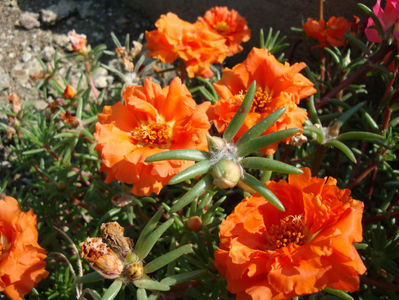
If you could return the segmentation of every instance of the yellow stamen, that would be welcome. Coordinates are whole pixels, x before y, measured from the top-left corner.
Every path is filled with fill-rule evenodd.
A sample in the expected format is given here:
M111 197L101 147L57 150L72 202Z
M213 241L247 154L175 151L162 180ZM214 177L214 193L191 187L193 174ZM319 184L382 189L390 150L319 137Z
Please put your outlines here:
M268 231L267 238L267 242L266 249L277 249L288 246L291 242L298 245L303 245L305 242L305 227L301 215L289 215L280 220L280 224L276 225L276 224L272 225Z
M267 89L262 89L261 87L257 87L256 93L255 93L252 105L251 104L250 112L255 112L260 113L264 112L266 108L270 103L272 99L272 93Z
M140 146L147 146L166 147L169 145L171 137L172 129L168 124L162 123L150 122L148 123L142 123L131 131L131 137L134 143Z
M213 28L216 31L221 34L227 32L230 28L230 26L224 21L220 21L214 25Z
M6 256L7 252L11 246L6 236L4 235L0 232L0 260L4 257Z

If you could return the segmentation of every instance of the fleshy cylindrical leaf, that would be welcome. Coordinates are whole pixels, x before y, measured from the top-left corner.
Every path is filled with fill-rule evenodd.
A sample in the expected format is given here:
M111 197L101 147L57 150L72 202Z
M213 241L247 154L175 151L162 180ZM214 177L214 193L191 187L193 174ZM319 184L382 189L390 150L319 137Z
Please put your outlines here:
M171 185L179 183L209 172L212 168L212 164L210 160L203 160L188 168L179 173L170 179L169 184Z
M267 200L278 209L282 211L286 211L284 207L280 201L265 185L260 182L254 177L248 173L244 173L244 175L242 179L242 182L257 192Z
M148 221L146 225L141 232L138 239L136 243L135 249L141 248L144 240L155 228L163 213L163 209L160 209L154 214L152 218Z
M174 219L170 219L161 225L154 231L146 237L145 237L141 246L140 247L136 245L136 253L140 259L141 260L143 260L149 253L155 244L162 235L171 225L174 221Z
M122 280L118 279L117 279L113 281L113 282L110 286L106 291L102 297L101 300L111 300L115 298L119 292L122 286L123 282Z
M204 192L211 186L212 182L212 177L211 175L207 175L199 181L174 204L170 211L170 213L176 212L184 207L190 203L197 197L201 195Z
M257 157L246 157L248 158L244 158L241 162L242 167L247 168L278 172L286 174L301 174L304 172L303 171L295 167L285 163L275 160L267 158Z
M207 270L205 269L202 269L198 270L169 276L161 280L161 282L170 286L183 283L189 281L199 278L207 274Z
M242 144L250 140L251 139L258 137L263 133L281 117L284 113L286 109L287 108L283 107L275 111L271 114L266 117L246 132L237 140L236 145L237 147Z
M349 131L351 132L346 132L339 135L338 135L336 139L341 141L348 140L364 140L368 141L377 139L380 140L384 140L384 137L380 135L369 132L357 131Z
M161 283L160 282L148 279L141 279L133 282L134 285L139 288L151 290L168 291L170 290L170 287L168 285Z
M300 130L297 128L291 128L293 129L289 129L283 130L269 134L250 140L245 143L240 145L237 149L237 156L239 157L243 157L258 150L291 136L298 132Z
M350 160L354 163L356 163L356 159L353 153L350 149L350 148L340 141L335 139L329 141L324 144L325 146L334 147L338 149L347 156L349 160Z
M182 255L192 252L192 246L188 244L180 247L169 252L163 255L156 258L147 264L144 268L145 273L151 273L161 268L166 265L175 260Z
M208 159L210 156L208 152L198 150L190 149L179 149L175 150L172 150L155 154L150 156L145 159L145 162L152 162L166 160L183 160L200 161L206 159Z
M228 142L230 142L234 137L237 133L241 127L249 111L252 104L253 100L256 90L256 81L253 81L249 88L248 87L247 93L241 105L237 111L228 125L223 135L223 138Z

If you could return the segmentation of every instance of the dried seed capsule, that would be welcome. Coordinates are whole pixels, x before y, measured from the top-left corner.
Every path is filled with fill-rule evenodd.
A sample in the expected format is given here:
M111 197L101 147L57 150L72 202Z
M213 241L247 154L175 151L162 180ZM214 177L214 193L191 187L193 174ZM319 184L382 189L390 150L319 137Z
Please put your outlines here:
M82 253L81 254L82 257L89 261L90 266L96 271L104 277L108 279L115 279L120 277L122 273L124 265L123 261L119 257L116 253L109 248L107 246L98 236L94 238L87 238L86 241L81 243L80 245Z
M144 274L144 269L143 265L141 261L137 261L126 265L124 269L124 275L128 280L132 282L134 281L142 278Z
M102 237L105 241L109 243L113 250L123 257L125 257L132 250L133 246L133 241L129 238L124 236L124 228L116 222L110 222L106 223L103 223L100 228Z

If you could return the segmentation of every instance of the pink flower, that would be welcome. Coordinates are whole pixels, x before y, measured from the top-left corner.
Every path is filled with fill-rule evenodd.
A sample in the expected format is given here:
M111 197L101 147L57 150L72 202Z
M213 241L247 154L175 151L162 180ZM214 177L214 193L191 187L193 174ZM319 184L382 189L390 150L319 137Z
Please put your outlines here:
M385 32L393 26L393 34L398 42L399 44L399 0L387 0L386 3L385 9L383 10L380 4L382 1L378 0L373 8L374 15L376 15L381 24L384 31ZM368 19L367 28L365 29L365 33L369 41L379 43L381 42L381 40L376 29L369 27L375 26L375 24L371 17Z

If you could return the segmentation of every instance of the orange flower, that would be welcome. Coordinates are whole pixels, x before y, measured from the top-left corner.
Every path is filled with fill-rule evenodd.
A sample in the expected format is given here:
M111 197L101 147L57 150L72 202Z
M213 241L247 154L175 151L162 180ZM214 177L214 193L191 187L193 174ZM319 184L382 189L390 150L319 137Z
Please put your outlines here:
M218 34L213 32L206 27L199 23L192 24L181 19L173 13L169 13L160 17L155 24L158 29L151 31L146 31L147 48L150 52L146 55L160 60L165 63L171 63L180 57L185 63L187 72L189 77L193 77L197 75L210 78L213 74L209 67L214 63L222 63L227 55L229 51L225 44L225 39Z
M299 73L306 65L303 63L296 63L291 66L287 63L283 64L279 62L276 58L265 49L261 49L253 48L244 62L237 65L231 69L226 68L223 72L222 78L213 85L220 97L219 101L208 110L208 116L214 123L219 133L224 131L241 104L246 92L253 80L257 81L257 88L251 109L245 120L243 125L236 136L236 139L261 120L279 108L286 107L286 111L274 125L264 133L269 133L290 128L302 128L303 121L307 120L307 113L302 109L297 106L302 99L316 92L311 82L305 77ZM262 150L266 154L273 154L277 147L276 143Z
M0 292L3 292L12 299L23 299L24 295L30 292L35 285L41 280L47 277L48 273L45 269L46 264L44 260L46 257L45 251L38 243L38 232L36 226L36 216L32 210L25 213L21 211L17 201L13 198L7 196L0 200Z
M308 18L306 23L302 25L304 30L307 35L315 39L320 43L318 47L329 47L340 46L344 45L345 41L344 35L350 27L351 29L351 22L347 21L344 17L336 17L332 16L327 22L325 26L325 19L323 19L318 21L311 18Z
M214 7L209 10L205 13L204 17L199 17L198 21L207 25L210 29L224 37L226 40L226 45L230 51L229 56L241 52L244 48L239 44L242 42L246 42L249 40L251 32L247 25L246 19L239 15L238 12L233 9L231 11L226 7Z
M64 90L64 98L67 99L71 99L75 97L76 95L76 91L73 87L68 84Z
M178 160L144 163L145 158L156 153L174 149L198 149L207 150L206 134L210 126L206 113L209 106L209 101L197 106L188 90L181 82L179 78L175 78L168 87L163 89L157 84L152 82L151 78L147 78L142 86L127 86L122 93L125 104L119 102L112 106L105 106L97 124L95 136L98 142L96 149L101 153L102 166L101 170L107 173L106 183L110 182L116 179L129 184L133 184L132 192L137 195L148 195L152 193L158 194L164 185L175 175L192 164L192 162Z
M77 34L74 29L73 31L69 31L68 34L69 40L72 47L73 51L77 52L83 55L87 55L88 50L86 46L87 42L86 37L86 35L82 34Z
M285 213L280 211L262 197L256 194L244 199L222 223L220 229L220 247L215 254L215 266L226 279L228 290L237 295L237 299L289 299L295 296L318 292L327 287L352 292L359 288L359 274L363 274L366 269L353 244L362 240L362 228L361 221L363 209L363 203L350 197L350 190L340 190L336 185L337 181L332 177L320 178L312 177L309 169L304 167L302 175L289 175L288 181L268 182L267 186L280 200L286 209Z

